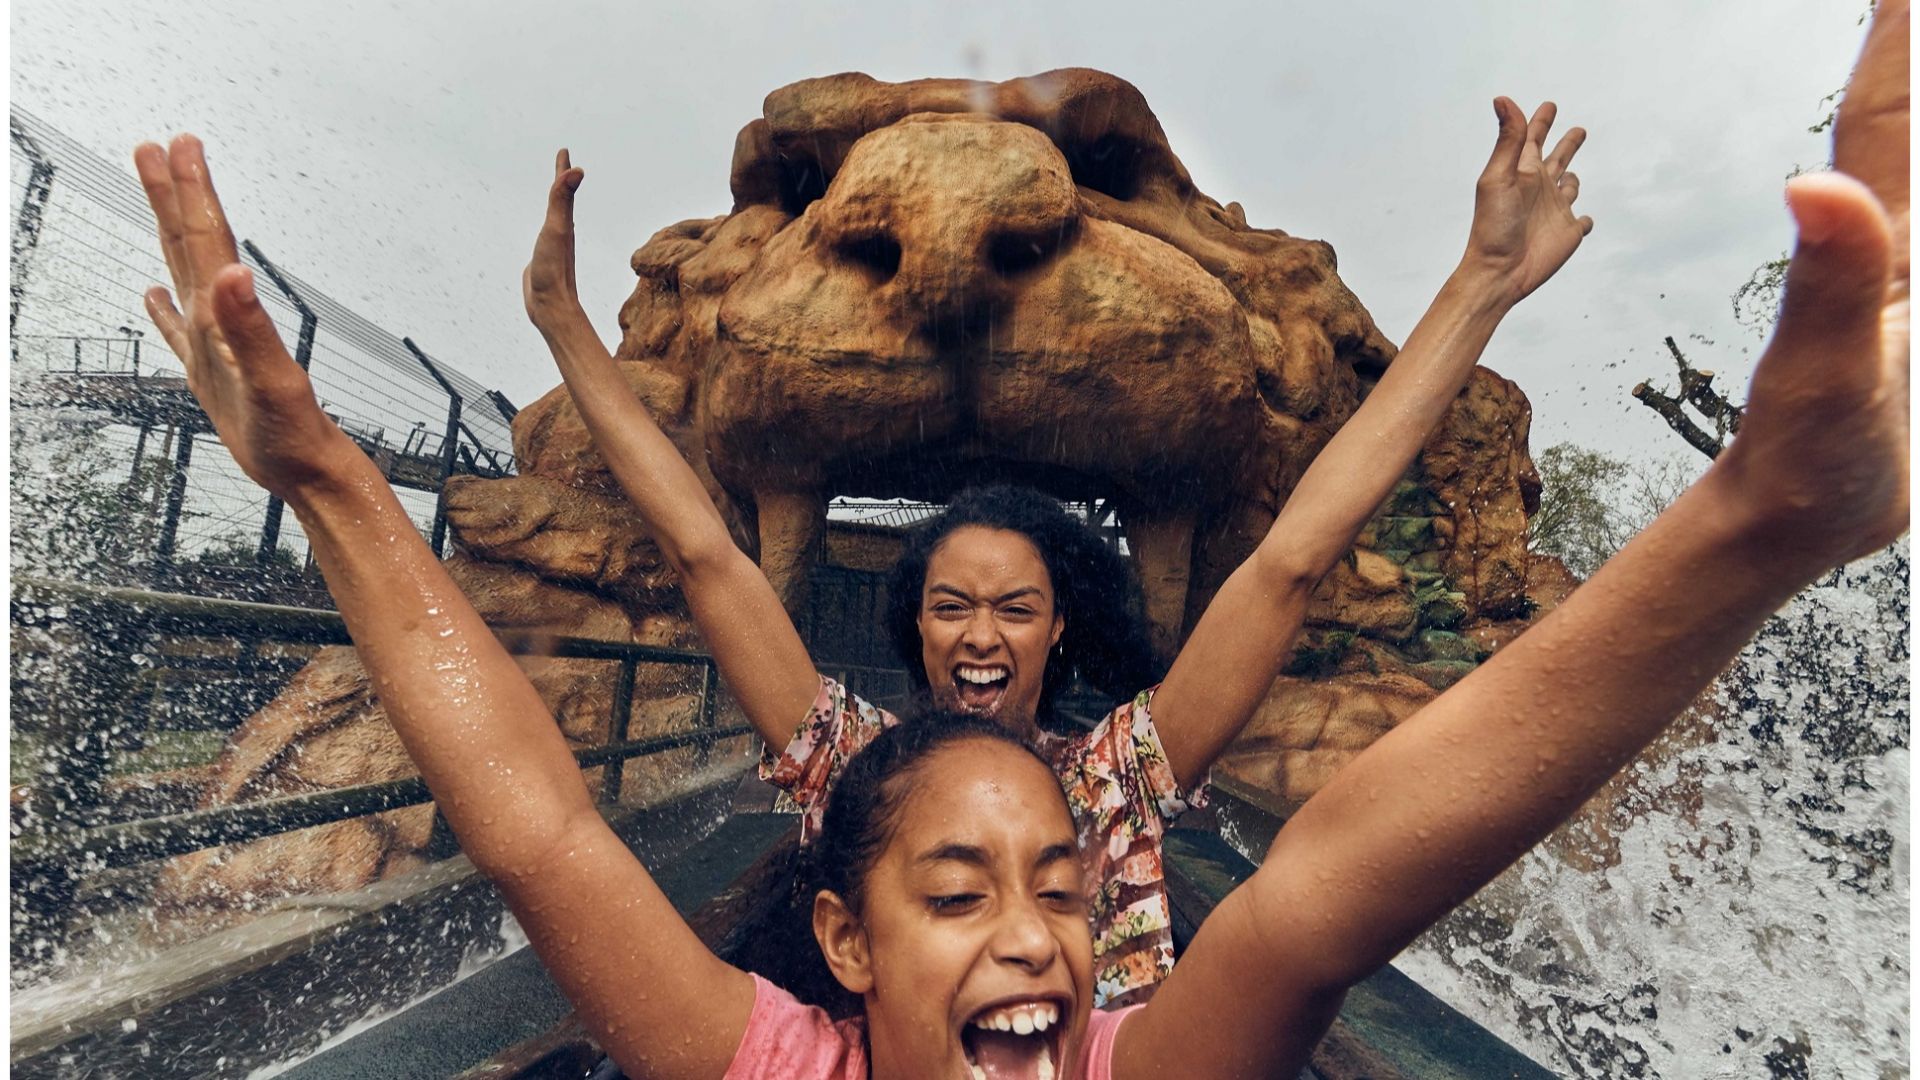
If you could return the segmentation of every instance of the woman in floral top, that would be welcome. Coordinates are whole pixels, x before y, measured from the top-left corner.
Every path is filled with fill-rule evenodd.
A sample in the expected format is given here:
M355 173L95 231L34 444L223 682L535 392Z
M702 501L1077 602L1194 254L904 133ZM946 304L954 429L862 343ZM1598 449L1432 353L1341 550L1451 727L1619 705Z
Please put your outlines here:
M890 627L904 660L936 704L987 717L1043 747L1070 795L1088 856L1101 986L1110 1001L1150 988L1171 969L1172 955L1160 841L1168 820L1195 801L1214 760L1243 728L1286 661L1317 582L1343 556L1444 415L1503 315L1566 262L1592 224L1569 210L1579 185L1567 166L1585 138L1577 128L1545 150L1555 111L1549 102L1528 118L1511 100L1500 98L1498 139L1476 187L1474 214L1464 257L1364 403L1313 462L1256 550L1220 588L1163 677L1126 602L1128 574L1123 560L1045 496L1006 488L962 495L918 540L897 576ZM593 441L680 578L685 599L732 695L772 749L766 770L815 818L844 759L892 720L821 676L769 580L733 540L701 480L635 397L581 308L574 284L572 202L583 175L561 152L546 219L525 279L529 316L546 339ZM1091 732L1067 740L1042 735L1038 720L1076 672L1095 688L1128 702Z

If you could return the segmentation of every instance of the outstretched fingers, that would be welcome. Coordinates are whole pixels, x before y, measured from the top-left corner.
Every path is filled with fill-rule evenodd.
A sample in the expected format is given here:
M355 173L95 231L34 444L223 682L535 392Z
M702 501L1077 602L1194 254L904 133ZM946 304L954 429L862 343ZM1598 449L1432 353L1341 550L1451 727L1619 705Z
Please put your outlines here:
M186 319L175 306L172 296L165 287L155 286L146 291L143 298L146 311L169 348L186 368L190 390L198 383L197 351L192 346L191 334Z
M1790 354L1827 358L1818 379L1864 391L1876 386L1885 373L1879 368L1881 317L1894 243L1890 222L1871 192L1861 183L1840 173L1799 176L1788 185L1788 202L1798 225L1799 238L1789 269L1774 345L1787 347Z
M218 273L211 284L214 317L236 362L245 365L280 362L293 363L275 326L258 299L253 272L243 265L231 264Z
M165 261L176 291L184 295L191 292L193 281L185 252L184 231L176 198L167 151L157 143L143 143L134 152L136 169L155 219Z
M212 183L200 139L184 133L173 140L167 159L178 211L181 240L185 261L196 287L206 287L222 268L238 262L238 253L233 234Z
M1577 173L1567 172L1562 174L1557 184L1563 209L1570 215L1572 206L1579 196L1580 190L1580 182ZM1583 215L1575 218L1575 223L1580 227L1582 236L1590 234L1593 228L1593 220L1591 216Z
M1907 0L1883 0L1877 5L1865 45L1842 100L1834 128L1833 167L1865 183L1898 226L1904 225L1910 206L1910 12Z
M571 233L573 225L574 195L584 177L584 170L572 166L569 151L563 148L556 155L554 180L550 188L547 227L563 233Z
M1544 161L1549 176L1560 177L1570 166L1572 160L1586 140L1588 134L1584 128L1576 127L1569 130L1559 141L1552 152Z
M1543 157L1545 141L1557 116L1557 106L1552 101L1547 101L1538 106L1528 124L1526 147L1537 158Z
M1510 99L1503 96L1494 99L1494 107L1499 124L1499 133L1490 158L1481 176L1482 182L1498 182L1509 176L1517 169L1526 140L1527 125L1519 106Z

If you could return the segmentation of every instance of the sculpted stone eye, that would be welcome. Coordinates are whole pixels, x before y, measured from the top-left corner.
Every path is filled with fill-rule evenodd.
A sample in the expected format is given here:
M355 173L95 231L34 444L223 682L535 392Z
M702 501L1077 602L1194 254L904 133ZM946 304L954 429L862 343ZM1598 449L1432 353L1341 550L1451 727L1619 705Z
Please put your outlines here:
M988 257L995 271L1004 276L1013 276L1032 268L1045 261L1059 245L1059 235L1050 232L1045 234L1002 234L989 241Z
M1141 147L1132 140L1116 133L1109 133L1086 143L1072 142L1061 146L1075 183L1122 201L1130 200L1138 193Z
M824 195L830 178L817 161L805 156L789 157L783 156L779 163L780 197L783 209L797 216L811 203Z

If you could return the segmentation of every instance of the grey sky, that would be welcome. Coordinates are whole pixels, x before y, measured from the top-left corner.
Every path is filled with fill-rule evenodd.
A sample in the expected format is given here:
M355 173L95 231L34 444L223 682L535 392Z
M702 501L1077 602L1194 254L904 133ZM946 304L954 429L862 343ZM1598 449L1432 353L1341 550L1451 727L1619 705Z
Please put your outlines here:
M237 0L180 3L16 0L12 6L12 99L116 161L138 140L185 129L206 135L238 232L313 283L525 405L559 380L519 307L518 276L539 217L553 149L566 144L589 173L580 204L582 293L606 335L632 282L625 260L658 227L725 212L731 140L771 89L798 78L857 69L884 79L961 75L998 79L1069 65L1102 67L1139 85L1203 191L1244 205L1250 222L1332 242L1345 278L1394 341L1403 340L1461 250L1476 175L1494 132L1491 96L1558 100L1563 121L1592 131L1576 167L1597 230L1567 268L1509 319L1484 358L1535 401L1534 449L1567 439L1620 451L1685 449L1625 393L1637 378L1671 372L1660 338L1704 333L1693 355L1737 388L1760 341L1733 323L1727 296L1791 240L1780 192L1786 172L1825 160L1825 139L1807 133L1857 52L1865 0L1253 4L1225 6L1107 3L1026 10L1026 4L702 4L649 13L642 4L340 3L275 7Z

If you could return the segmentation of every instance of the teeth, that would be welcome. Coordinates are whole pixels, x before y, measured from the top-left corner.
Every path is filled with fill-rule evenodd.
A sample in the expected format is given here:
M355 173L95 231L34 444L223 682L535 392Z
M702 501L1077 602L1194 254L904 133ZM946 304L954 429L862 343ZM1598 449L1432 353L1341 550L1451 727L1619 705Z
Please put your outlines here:
M1055 1074L1055 1068L1051 1056L1050 1047L1042 1045L1041 1054L1036 1072L1036 1080L1054 1080ZM976 1076L976 1080L982 1079Z
M961 680L977 684L985 684L997 681L1005 677L1008 673L1006 668L982 669L972 669L962 668L957 671L957 677Z
M982 1067L977 1064L971 1064L970 1069L972 1080L987 1080L986 1075ZM1041 1080L1051 1080L1052 1076L1051 1066L1049 1062L1041 1067Z
M1023 1036L1045 1031L1059 1022L1060 1014L1058 1006L1050 1003L1036 1003L1032 1005L1013 1007L997 1011L990 1015L982 1015L972 1021L973 1026L981 1029L1015 1033Z

